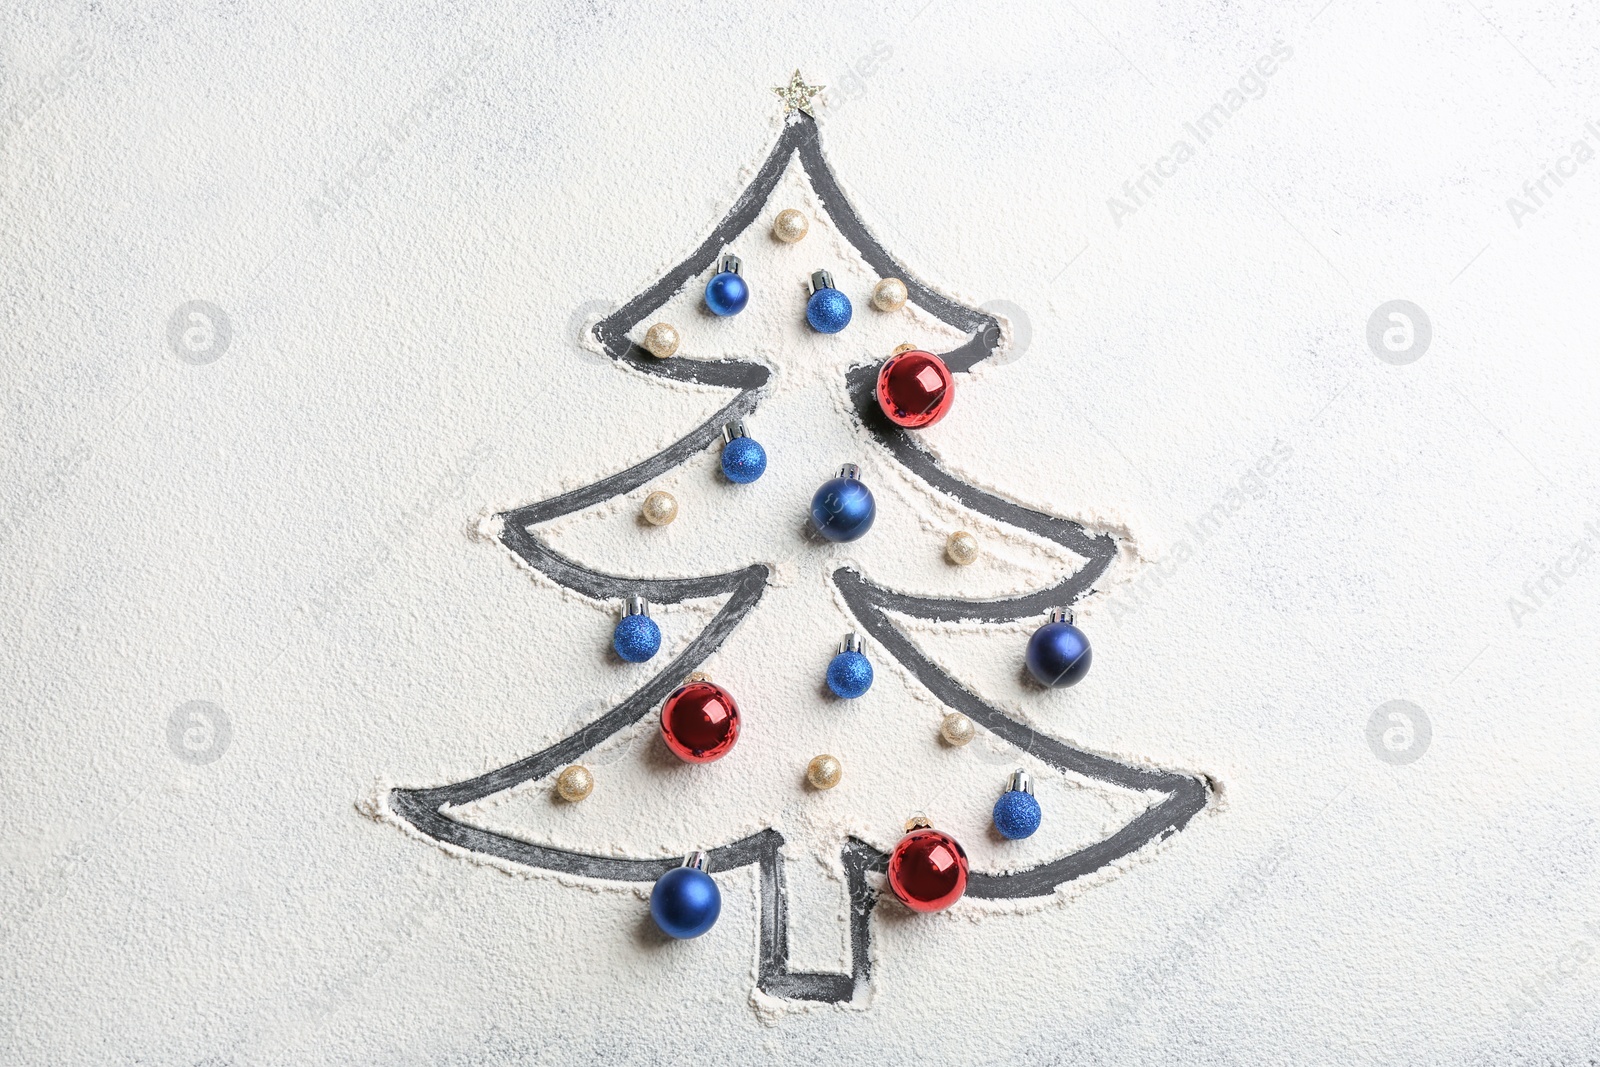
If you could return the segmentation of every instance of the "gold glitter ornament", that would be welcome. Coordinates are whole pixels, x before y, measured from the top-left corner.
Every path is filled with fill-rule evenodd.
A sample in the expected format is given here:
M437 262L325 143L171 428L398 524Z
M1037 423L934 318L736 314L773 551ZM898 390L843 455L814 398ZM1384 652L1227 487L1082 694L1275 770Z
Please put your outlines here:
M945 716L940 727L940 735L947 744L958 747L968 744L975 736L975 728L971 720L964 713L952 712Z
M809 229L809 222L805 215L798 210L790 208L780 211L774 220L772 230L774 237L783 243L792 244L798 242L807 236Z
M659 322L649 327L644 340L644 348L654 357L664 359L670 357L677 351L680 343L680 336L676 328L669 323Z
M785 113L799 111L814 118L811 104L812 98L819 94L825 87L820 85L809 85L803 80L799 71L795 70L788 86L774 87L773 92L778 95L785 105Z
M678 513L678 504L671 494L661 491L657 491L649 494L641 506L641 514L648 523L655 526L664 526L673 522Z
M836 757L826 754L815 756L809 763L806 772L807 781L814 788L820 790L830 789L837 785L842 775L842 765Z
M977 539L968 531L958 531L949 536L946 546L946 555L950 562L960 566L969 565L977 559L980 551Z
M904 306L908 299L908 289L902 280L895 278L886 278L881 280L874 286L871 298L873 306L878 310L887 312L898 310Z
M571 765L562 770L556 780L556 792L564 801L577 802L586 798L593 792L594 780L590 771L582 765Z

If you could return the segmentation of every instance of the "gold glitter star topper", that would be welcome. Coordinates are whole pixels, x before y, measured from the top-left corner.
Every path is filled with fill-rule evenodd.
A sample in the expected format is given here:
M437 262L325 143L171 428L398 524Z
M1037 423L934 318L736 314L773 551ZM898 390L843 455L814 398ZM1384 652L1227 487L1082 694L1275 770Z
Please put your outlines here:
M820 85L813 86L805 83L800 73L796 68L789 85L780 87L774 87L773 91L784 101L786 114L797 110L811 117L815 118L811 105L812 98L826 88Z

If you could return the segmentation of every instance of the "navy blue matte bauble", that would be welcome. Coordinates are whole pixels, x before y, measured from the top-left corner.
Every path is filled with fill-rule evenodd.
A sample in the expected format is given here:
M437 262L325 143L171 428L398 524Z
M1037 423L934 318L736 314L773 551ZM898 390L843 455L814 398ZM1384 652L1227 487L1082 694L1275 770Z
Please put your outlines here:
M766 471L767 457L762 445L748 437L734 437L725 444L721 458L722 471L729 480L738 484L747 484L755 481Z
M690 867L679 867L668 871L657 880L651 893L650 908L652 918L663 932L676 939L691 939L702 935L712 928L720 914L720 892L714 880L703 871Z
M842 331L851 321L853 311L851 303L847 296L838 289L828 287L817 289L809 298L806 310L807 321L813 329L821 333L832 334Z
M616 625L613 636L613 646L619 657L628 662L646 662L660 650L661 635L658 625L647 614L629 614L620 619Z
M1021 839L1032 835L1039 827L1042 817L1042 811L1038 802L1032 794L1021 790L1009 790L1001 795L993 808L993 822L998 832L1007 839Z
M716 315L725 317L737 314L747 306L750 295L749 285L739 274L729 271L724 271L714 276L707 284L705 291L705 301L708 308Z
M835 542L849 542L859 539L869 531L875 519L875 502L869 489L856 478L838 477L825 482L817 491L811 505L811 516L818 533L827 540Z
M1041 685L1054 688L1074 685L1084 677L1090 667L1092 655L1088 639L1080 629L1068 622L1057 621L1048 623L1038 629L1030 638L1026 655L1027 668L1034 679Z
M831 693L842 699L855 699L865 694L871 687L873 680L873 670L870 662L864 654L858 651L843 651L834 656L830 662L826 675L826 681Z

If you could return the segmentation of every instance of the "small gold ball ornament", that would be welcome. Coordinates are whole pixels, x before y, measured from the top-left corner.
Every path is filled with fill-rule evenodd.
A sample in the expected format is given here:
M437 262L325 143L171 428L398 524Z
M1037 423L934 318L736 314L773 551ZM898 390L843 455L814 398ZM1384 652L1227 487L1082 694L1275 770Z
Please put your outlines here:
M808 235L809 223L805 215L798 210L791 208L780 211L774 220L772 230L774 237L783 243L792 244L800 241Z
M874 286L871 297L874 308L886 312L900 310L908 300L908 291L904 282L896 278L886 278L881 280Z
M676 328L669 323L659 322L649 327L644 340L644 347L653 356L663 359L670 357L677 351L680 343L680 336Z
M944 741L951 746L960 747L969 743L975 735L975 727L971 720L964 714L957 712L951 712L945 716L941 724L940 733Z
M641 508L641 514L648 523L655 526L664 526L673 522L678 513L678 505L672 494L662 491L656 491L649 494L644 501Z
M836 757L826 754L815 756L809 763L806 772L807 781L814 788L820 790L831 789L839 783L842 775L842 765Z
M582 765L571 765L562 770L557 778L555 787L558 795L564 800L570 802L577 802L586 798L593 792L594 780L590 771Z
M949 536L946 546L946 555L950 562L960 566L968 566L977 559L980 551L977 539L968 531L957 531Z

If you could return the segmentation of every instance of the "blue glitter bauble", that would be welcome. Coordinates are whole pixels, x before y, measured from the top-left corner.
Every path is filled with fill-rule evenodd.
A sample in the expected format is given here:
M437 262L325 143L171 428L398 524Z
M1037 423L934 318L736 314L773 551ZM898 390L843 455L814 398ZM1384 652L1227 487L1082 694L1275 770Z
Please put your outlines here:
M740 275L729 271L724 271L714 276L707 284L705 290L705 301L708 309L718 316L732 316L743 310L749 301L750 291L748 284Z
M1011 790L1002 794L993 808L993 822L999 833L1007 839L1021 839L1032 835L1041 824L1042 812L1039 804L1034 796L1021 790Z
M750 437L735 437L724 446L721 458L722 471L730 481L739 484L748 484L760 478L767 468L767 457L763 447Z
M827 481L816 491L811 506L811 516L818 533L826 539L835 542L849 542L860 538L870 530L875 518L875 502L869 489L857 479L840 477Z
M863 653L856 651L846 651L837 654L831 660L826 673L826 681L829 688L837 697L844 699L855 699L865 694L871 687L873 680L873 670L870 662Z
M1088 639L1081 630L1068 622L1051 622L1041 627L1031 636L1026 653L1026 665L1033 678L1042 685L1048 687L1069 687L1083 678L1090 666L1092 655Z
M816 290L809 298L806 309L807 320L811 327L821 333L832 334L842 331L851 321L853 311L851 303L847 296L837 289L825 286Z
M628 662L643 662L652 658L659 650L661 642L661 633L654 620L643 614L625 615L616 625L613 636L613 646L619 657Z
M650 905L651 916L662 931L673 938L686 939L698 937L711 929L720 914L720 892L714 880L706 873L692 867L679 867L668 871L656 881L651 894Z

